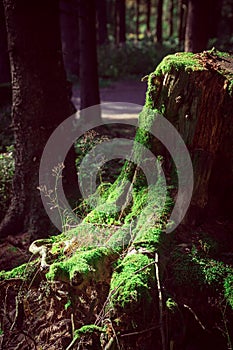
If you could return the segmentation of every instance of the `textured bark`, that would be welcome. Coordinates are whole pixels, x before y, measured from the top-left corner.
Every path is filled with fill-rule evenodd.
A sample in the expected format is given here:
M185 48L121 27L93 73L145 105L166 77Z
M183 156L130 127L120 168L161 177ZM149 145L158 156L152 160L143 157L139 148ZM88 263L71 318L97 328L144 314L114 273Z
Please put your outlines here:
M39 180L39 166L42 153L48 138L56 127L73 112L73 107L70 102L70 98L62 59L60 39L58 1L52 0L47 3L39 1L33 2L26 0L4 0L4 4L8 37L8 45L12 75L13 101L12 116L15 140L15 175L13 181L13 194L10 207L0 227L0 235L15 234L21 231L27 231L37 236L47 235L50 224L43 207L39 192L37 188ZM74 182L76 176L73 153L66 163L69 168L70 177L66 177L66 183L74 189Z
M62 44L63 58L66 71L68 75L74 75L79 76L79 40L78 21L78 17L77 4L75 0L65 0L60 2L60 16L61 32Z
M194 173L194 190L189 213L186 219L187 223L193 223L198 222L204 218L204 215L213 215L213 211L218 214L229 215L231 205L233 198L232 184L233 180L233 161L232 157L233 141L233 130L231 121L232 117L233 101L227 86L230 84L226 77L233 72L233 62L232 58L222 58L208 53L199 55L200 62L203 66L203 70L194 71L188 72L183 69L176 70L175 67L167 74L162 77L160 88L155 94L154 103L155 107L160 110L164 104L166 106L165 117L173 123L183 138L190 152L193 163Z

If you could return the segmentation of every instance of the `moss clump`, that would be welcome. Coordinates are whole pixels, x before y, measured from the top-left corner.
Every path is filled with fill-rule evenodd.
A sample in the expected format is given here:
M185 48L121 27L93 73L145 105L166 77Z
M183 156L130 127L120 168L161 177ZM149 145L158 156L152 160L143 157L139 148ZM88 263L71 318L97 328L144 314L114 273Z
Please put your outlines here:
M162 86L164 77L167 73L171 73L172 71L176 71L183 70L187 72L196 71L200 71L205 69L195 54L188 52L178 53L171 55L166 56L162 61L157 67L155 71L149 75L148 83L148 87L146 95L146 102L145 107L154 109L156 105L155 101L156 101ZM164 106L161 106L158 112L162 114L164 113Z
M105 330L103 327L100 327L92 324L90 325L85 325L81 327L81 328L74 331L74 339L78 339L82 336L93 333L93 332L97 332L101 333L106 331Z
M152 265L150 265L153 261L153 259L143 254L138 253L126 256L124 260L120 262L112 276L110 288L111 302L115 307L132 307L141 301L143 298L150 299L150 293L151 285L155 277L154 277ZM149 265L148 267L145 266Z
M17 267L16 267L9 271L4 271L4 270L0 272L0 280L15 279L13 278L25 280L30 280L34 275L35 274L38 267L39 262L39 258L35 260L28 263L23 264Z
M190 52L181 52L183 53L178 53L171 55L166 56L158 66L153 74L157 76L164 75L174 69L177 71L182 70L180 69L185 69L185 71L189 72L197 70L204 70L204 69L200 62L196 56L196 55Z
M92 249L85 251L76 251L71 257L66 260L59 262L53 263L50 267L49 271L46 275L47 279L54 280L60 280L68 282L73 281L76 285L80 284L87 279L92 277L93 274L95 274L95 280L101 280L105 272L104 266L106 266L105 259L108 259L109 253L109 248L100 247L98 248Z

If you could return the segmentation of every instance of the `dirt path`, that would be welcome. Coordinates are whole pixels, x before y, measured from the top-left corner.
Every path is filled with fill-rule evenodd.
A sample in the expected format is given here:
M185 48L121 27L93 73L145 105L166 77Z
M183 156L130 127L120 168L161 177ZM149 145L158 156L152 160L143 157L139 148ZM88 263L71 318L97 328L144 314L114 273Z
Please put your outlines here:
M107 107L102 107L102 115L103 119L113 119L117 121L124 119L134 120L134 121L138 119L138 115L142 108L145 102L146 84L139 81L126 80L112 83L111 86L100 89L100 95L102 103L109 102L113 102L113 104L111 104L111 108ZM78 87L74 86L73 91L73 96L72 100L78 110L79 109L80 103L80 92ZM114 104L114 102L121 102L121 104Z

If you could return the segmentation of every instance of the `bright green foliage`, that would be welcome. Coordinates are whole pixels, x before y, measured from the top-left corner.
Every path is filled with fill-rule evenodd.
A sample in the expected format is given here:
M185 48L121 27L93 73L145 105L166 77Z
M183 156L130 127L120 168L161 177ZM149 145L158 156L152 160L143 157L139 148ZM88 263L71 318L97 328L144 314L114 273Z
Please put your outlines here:
M178 306L176 302L171 298L168 298L166 301L166 306L170 312L171 311L173 313L175 313L177 310Z
M19 278L23 280L30 280L34 275L35 274L38 267L39 259L37 259L28 263L23 264L17 267L16 267L9 271L3 271L5 270L0 271L0 280L6 279L10 279Z
M109 253L109 249L105 247L101 247L97 248L84 251L80 251L78 250L69 258L60 262L56 262L51 265L49 271L46 275L47 278L51 280L56 280L56 279L64 281L70 281L74 278L77 273L81 275L83 279L89 277L92 272L96 272L98 270L100 274L95 274L95 278L100 280L105 270L101 271L101 266L104 262L105 258L107 258Z
M93 333L94 332L101 332L101 333L105 331L103 327L101 327L91 324L92 325L87 325L83 326L80 328L74 331L74 338L78 339L82 336Z
M229 269L229 273L227 277L225 278L224 285L224 294L227 301L233 310L233 268Z
M153 262L153 259L143 254L138 253L129 255L122 261L120 261L115 271L112 276L110 289L112 297L111 298L111 302L114 306L118 306L123 307L131 305L131 308L139 302L144 298L150 299L150 291L152 283L154 283L154 275L152 265L145 267Z
M166 56L162 61L157 67L155 71L149 75L148 82L148 87L146 95L146 107L150 109L154 109L154 101L156 100L157 92L161 87L162 81L164 76L169 72L175 71L184 70L188 72L199 70L204 70L204 68L200 61L194 54L189 52L185 53L181 52L183 53L178 53L171 55ZM163 114L164 112L164 106L161 106L161 110L156 112Z

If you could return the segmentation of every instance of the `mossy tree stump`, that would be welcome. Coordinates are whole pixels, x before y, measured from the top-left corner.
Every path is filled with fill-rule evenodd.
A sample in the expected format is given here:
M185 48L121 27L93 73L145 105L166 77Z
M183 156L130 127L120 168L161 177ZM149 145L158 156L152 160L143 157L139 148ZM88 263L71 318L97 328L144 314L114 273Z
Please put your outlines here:
M149 87L147 93L147 106L158 109L177 129L188 147L193 162L195 186L189 213L186 219L186 223L197 222L203 219L203 214L207 215L213 211L229 215L233 196L233 190L232 186L233 178L233 126L232 122L233 114L233 57L213 50L195 55L189 53L175 54L164 59L160 66L149 77Z
M16 317L14 325L21 320L20 328L36 324L35 315L28 313L28 308L35 302L26 289L33 286L35 300L39 294L42 301L59 299L63 318L70 319L74 329L70 334L70 344L66 348L118 350L145 349L177 350L215 348L232 348L232 342L233 274L230 241L222 248L212 235L211 230L204 232L193 225L204 219L203 213L214 215L220 211L227 217L227 208L232 194L233 164L232 148L233 144L232 109L232 57L213 50L202 54L180 53L166 57L152 74L148 75L148 87L145 107L140 116L136 140L158 155L164 155L164 167L174 189L169 189L165 203L161 207L162 197L160 183L151 186L152 195L148 201L146 181L138 167L127 161L118 179L96 203L96 208L88 213L82 223L76 228L43 242L36 241L32 247L34 252L40 252L43 259L42 284L36 272L39 260L0 275L0 279L23 279L20 289L21 310L18 305L16 315L23 314L23 305L28 305L22 318ZM194 170L194 191L189 211L181 227L171 234L166 234L165 230L175 199L173 167L165 149L148 131L153 125L158 112L167 118L181 134L190 152ZM3 301L8 295L12 282L4 281L0 288ZM114 202L126 192L120 213L114 210ZM42 345L47 346L40 332L34 328L34 340ZM136 144L134 151L136 161L140 160L142 153ZM3 324L4 332L13 335L9 323ZM132 181L132 199L128 195L129 187L127 180ZM43 309L47 310L48 305L44 302ZM86 242L91 233L93 238ZM217 334L216 327L221 330ZM148 116L148 110L153 112Z

